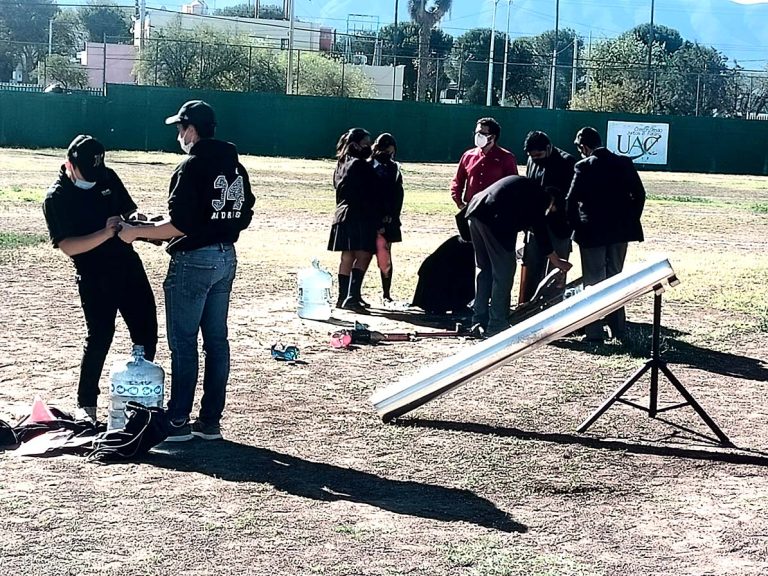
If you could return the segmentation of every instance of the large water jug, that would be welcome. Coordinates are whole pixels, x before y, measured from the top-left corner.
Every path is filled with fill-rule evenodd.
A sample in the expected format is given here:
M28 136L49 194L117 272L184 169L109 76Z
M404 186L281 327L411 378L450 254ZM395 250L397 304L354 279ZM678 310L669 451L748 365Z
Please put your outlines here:
M124 428L125 422L125 406L128 401L134 401L149 406L163 407L164 389L164 371L160 366L149 361L144 358L144 346L134 344L130 358L117 360L112 366L110 374L110 393L108 422L107 426L108 430Z
M330 304L330 293L332 286L332 279L331 274L320 268L319 261L314 259L311 267L298 271L298 316L302 318L325 321L331 317L332 311Z

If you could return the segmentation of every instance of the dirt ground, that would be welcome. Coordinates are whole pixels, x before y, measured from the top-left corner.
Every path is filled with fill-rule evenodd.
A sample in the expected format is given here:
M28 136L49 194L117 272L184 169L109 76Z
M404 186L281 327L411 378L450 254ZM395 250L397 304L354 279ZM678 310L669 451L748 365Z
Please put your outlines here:
M646 359L654 299L646 295L627 307L634 337L629 349L616 342L590 349L575 336L540 349L385 426L367 401L372 392L422 367L475 344L465 339L430 340L334 350L327 334L357 317L337 310L332 323L303 321L296 316L296 272L316 258L335 275L338 256L325 251L333 198L330 162L246 157L258 200L253 224L238 243L239 267L230 316L232 369L224 427L225 441L163 445L143 462L98 466L78 457L24 458L0 451L0 573L10 575L462 575L485 576L710 575L756 576L768 573L768 178L643 173L649 197L644 220L647 242L630 246L630 262L667 253L682 282L664 295L663 350L673 372L738 448L726 448L623 405L615 405L583 435L575 428ZM72 409L84 329L71 264L46 242L40 199L61 163L62 151L0 150L0 233L19 238L19 247L0 247L0 418L15 422L36 395L64 409ZM396 298L408 302L421 261L453 233L453 214L447 188L452 166L405 164L404 242L394 248ZM110 152L108 159L143 209L162 212L167 182L178 155ZM364 321L381 331L452 326L456 319L427 317L411 309L387 310L378 307L378 272L372 268L363 291L375 309ZM161 286L169 258L159 247L138 245L157 297L161 334L157 363L169 369ZM664 419L706 435L706 427L688 407L665 413ZM268 348L276 343L298 345L302 362L294 365L272 360ZM106 390L108 365L130 349L126 329L120 322L101 385ZM647 394L647 379L627 395L640 403ZM680 401L671 386L661 385L664 404ZM106 394L101 394L99 415L106 416Z

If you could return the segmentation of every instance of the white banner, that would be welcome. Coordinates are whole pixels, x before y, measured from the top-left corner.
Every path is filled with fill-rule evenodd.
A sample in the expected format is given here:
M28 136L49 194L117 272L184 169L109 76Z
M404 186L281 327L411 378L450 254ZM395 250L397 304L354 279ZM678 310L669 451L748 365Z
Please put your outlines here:
M630 157L635 163L642 164L667 165L669 131L669 124L663 123L628 122L608 121L606 148L618 154Z

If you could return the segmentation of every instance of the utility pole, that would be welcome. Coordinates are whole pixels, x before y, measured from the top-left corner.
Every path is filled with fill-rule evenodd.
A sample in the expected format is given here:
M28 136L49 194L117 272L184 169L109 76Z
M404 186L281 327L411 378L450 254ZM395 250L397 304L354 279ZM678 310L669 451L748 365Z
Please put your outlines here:
M510 16L512 0L508 0L507 18L505 40L504 60L503 69L502 90L501 99L502 105L506 105L507 83L508 59L510 41L509 34Z
M555 107L555 101L556 79L558 46L559 26L559 0L556 0L555 31L554 43L550 79L550 84L548 108L553 110Z
M493 65L494 61L495 35L496 10L499 0L494 0L494 4L489 52L488 74L487 83L486 106L491 106L492 102Z
M289 20L288 55L287 75L286 86L286 94L292 94L293 90L293 60L294 28L294 0L286 0Z
M587 72L586 74L585 87L588 95L590 91L590 81L592 70L591 56L592 46L592 33L590 30L587 52L587 59L586 57L587 64L586 68Z
M145 29L146 7L146 0L140 0L139 9L139 24L140 28L139 45L140 51L143 50L145 43Z
M654 23L655 0L651 0L651 6L650 23L648 39L647 68L647 80L650 93L648 98L650 105L650 112L655 113L655 82L654 77L652 74L652 49L655 38Z
M254 16L257 20L260 16L260 0L255 0L254 12Z
M53 19L49 19L49 25L48 46L48 56L50 57L52 54L52 48L53 26Z
M399 7L398 0L395 0L394 5L394 28L393 32L394 36L393 43L393 77L392 96L392 100L396 100L397 74L397 52L399 35L398 22L398 15Z
M579 51L578 38L574 36L573 47L572 74L571 97L571 101L575 96L576 92L577 80L577 73L579 57Z

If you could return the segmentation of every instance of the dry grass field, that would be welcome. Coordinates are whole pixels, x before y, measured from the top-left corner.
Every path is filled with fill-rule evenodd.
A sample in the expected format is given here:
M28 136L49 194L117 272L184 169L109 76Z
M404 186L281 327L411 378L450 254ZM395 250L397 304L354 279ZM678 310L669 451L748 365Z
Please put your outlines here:
M316 258L335 275L338 257L325 249L333 203L332 162L246 157L257 199L255 221L238 243L239 267L230 318L233 365L224 425L225 441L164 445L143 462L100 466L76 457L33 459L0 452L0 575L431 575L512 576L705 575L762 576L768 569L768 178L658 173L642 173L649 196L644 219L647 241L630 247L630 263L666 253L682 282L664 295L663 350L672 370L738 447L726 449L623 405L614 406L584 435L574 431L580 422L646 359L652 315L652 296L641 297L627 308L635 339L628 350L614 342L594 350L572 337L540 349L386 426L379 421L367 400L373 390L474 343L463 339L427 340L337 351L329 346L328 333L355 316L336 311L337 324L302 321L296 314L296 272ZM72 409L84 329L70 262L47 242L40 203L61 162L62 150L0 150L0 419L16 421L36 394L65 409ZM447 188L452 165L405 165L404 242L394 248L394 295L405 302L411 297L421 261L453 233L453 211ZM145 211L163 212L168 179L179 155L111 152L107 159ZM169 258L161 248L145 244L138 246L158 299L161 339L157 361L168 368L161 286ZM366 320L376 330L409 330L430 318L376 309ZM271 360L269 349L275 343L298 345L304 363L292 365ZM708 432L689 407L665 414L666 419L700 432ZM126 328L120 322L108 363L130 351ZM363 292L374 305L378 302L378 272L371 270ZM678 402L674 390L662 385L663 401ZM630 396L642 402L646 384L634 387ZM107 397L101 395L100 411L105 416Z

